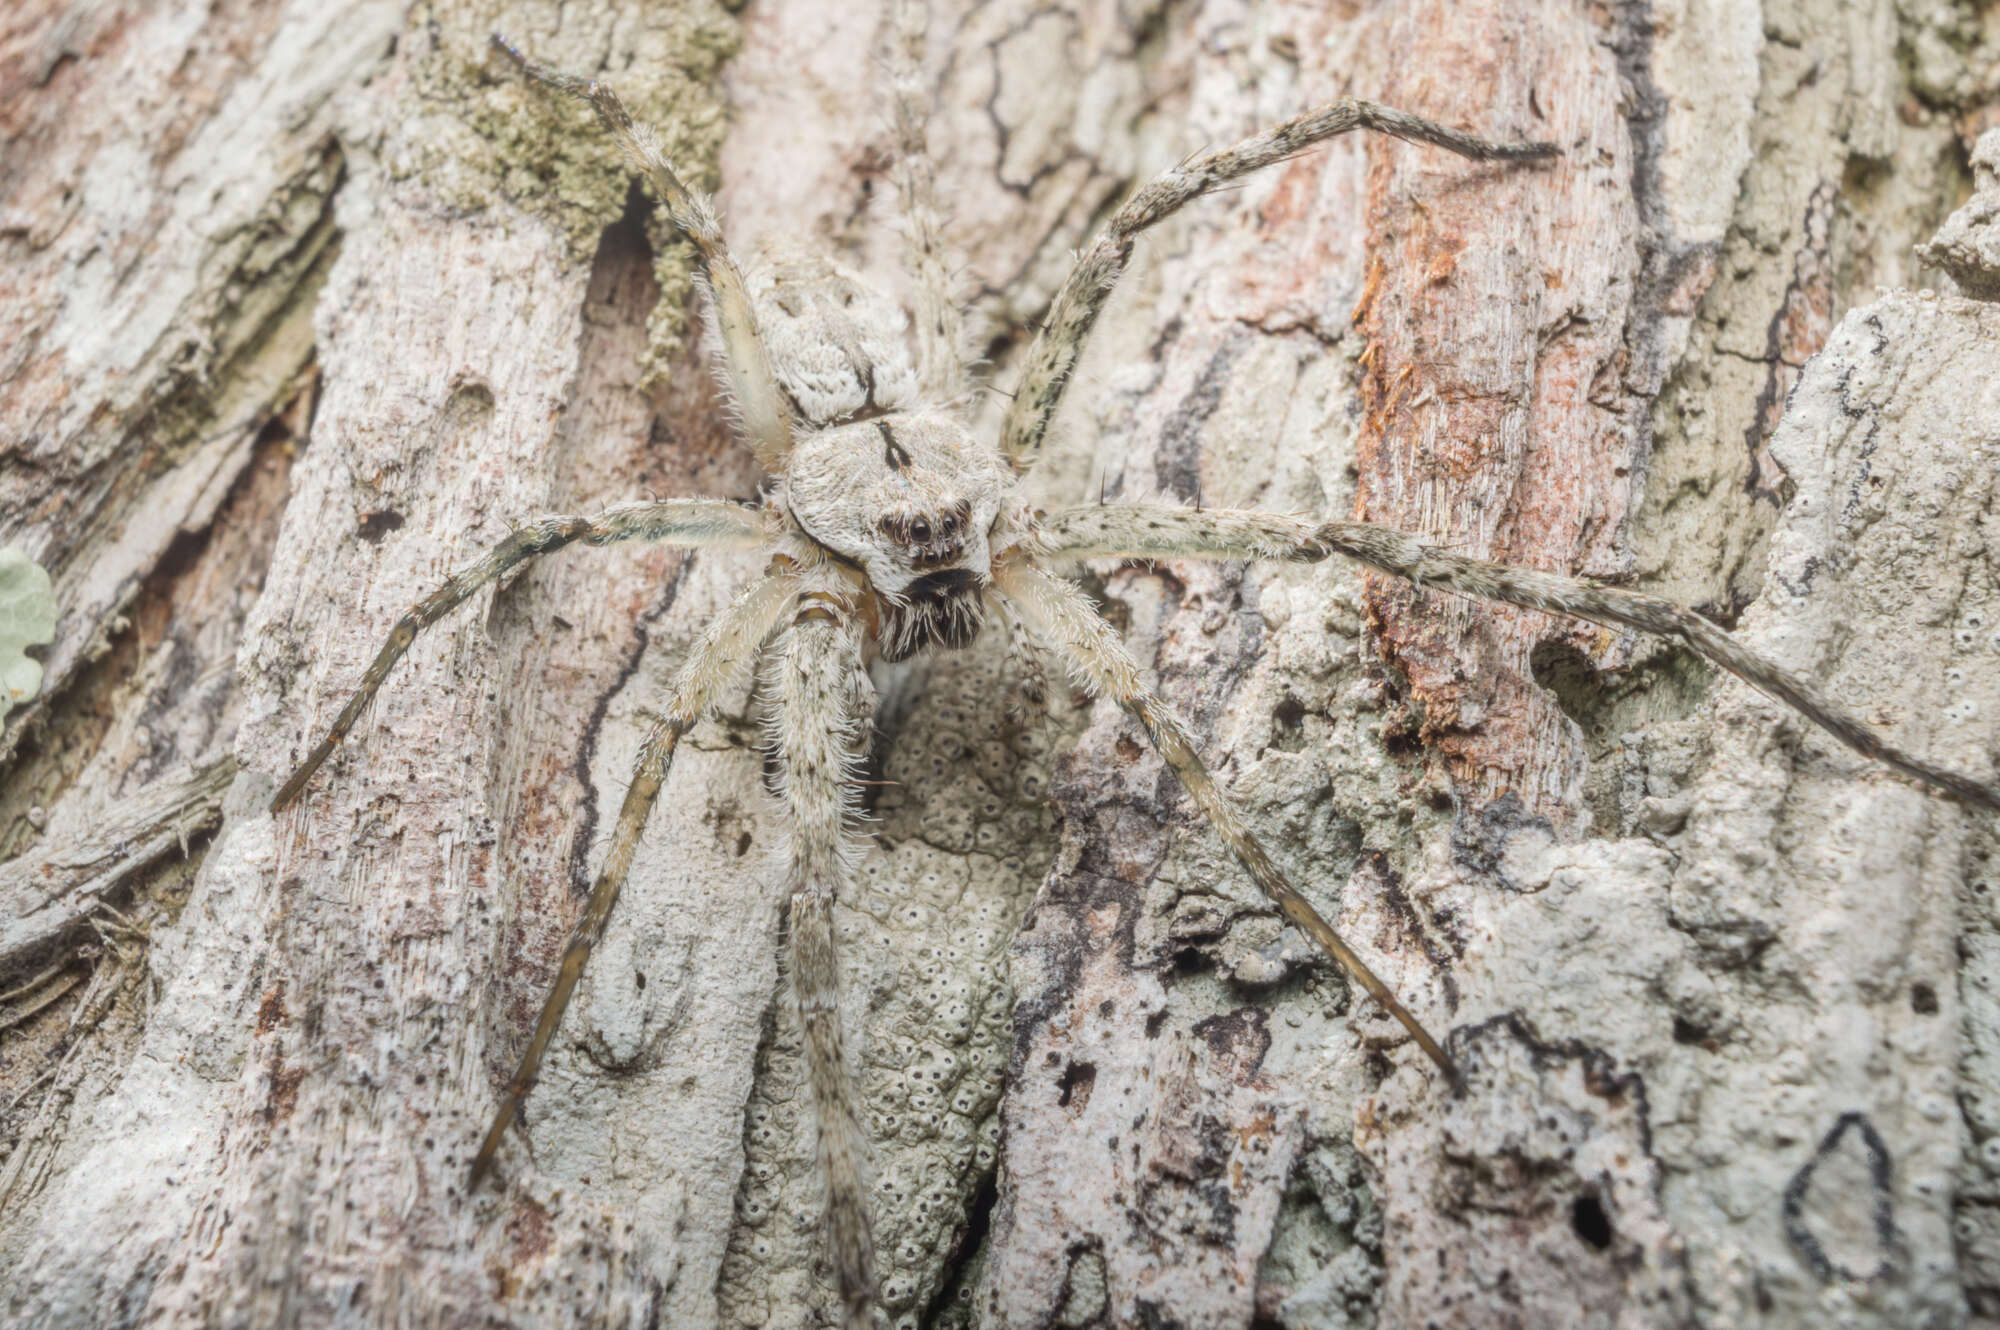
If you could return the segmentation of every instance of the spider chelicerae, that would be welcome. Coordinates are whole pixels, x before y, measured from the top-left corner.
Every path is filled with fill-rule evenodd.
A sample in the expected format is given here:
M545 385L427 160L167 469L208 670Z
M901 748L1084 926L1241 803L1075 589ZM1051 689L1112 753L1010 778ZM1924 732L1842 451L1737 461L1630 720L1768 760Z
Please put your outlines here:
M1338 134L1365 127L1481 160L1529 163L1558 154L1553 144L1491 142L1368 102L1337 101L1234 146L1199 156L1162 175L1126 201L1068 275L1031 347L996 441L975 437L963 422L966 369L915 83L907 75L918 30L900 25L896 113L903 144L898 179L915 309L907 312L834 262L791 251L747 271L730 256L707 201L689 189L607 86L539 67L502 39L494 40L534 81L588 102L694 249L707 289L712 344L750 446L773 482L761 507L700 498L623 505L589 517L536 517L403 616L328 732L277 793L274 810L291 804L347 733L418 633L525 561L567 545L632 541L768 551L768 567L697 640L643 746L594 889L564 952L559 975L471 1166L474 1184L491 1171L619 894L680 740L768 646L778 778L790 817L788 970L802 1028L825 1182L828 1256L850 1324L868 1323L878 1282L864 1178L868 1152L859 1104L841 1047L832 909L847 873L847 839L872 698L863 665L871 651L891 660L968 645L995 619L1016 642L1036 640L1128 712L1262 891L1400 1023L1445 1078L1457 1081L1450 1055L1289 882L1205 766L1186 730L1081 591L1049 567L1090 557L1322 560L1338 553L1423 586L1671 636L1801 712L1851 746L1956 797L2000 809L2000 791L1896 751L1796 676L1745 650L1692 610L1612 587L1467 559L1379 526L1258 512L1099 502L1043 514L1016 497L1017 482L1032 469L1090 331L1142 232L1188 202Z

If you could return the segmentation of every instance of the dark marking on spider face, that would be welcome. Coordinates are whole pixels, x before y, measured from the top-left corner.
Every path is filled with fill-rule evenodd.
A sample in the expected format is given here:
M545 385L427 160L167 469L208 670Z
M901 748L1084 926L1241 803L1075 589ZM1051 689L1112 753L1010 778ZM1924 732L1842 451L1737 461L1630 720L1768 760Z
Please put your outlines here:
M885 464L893 471L900 472L912 463L909 453L896 439L889 422L885 419L876 421L877 427L883 438L885 447ZM872 399L872 378L869 391Z

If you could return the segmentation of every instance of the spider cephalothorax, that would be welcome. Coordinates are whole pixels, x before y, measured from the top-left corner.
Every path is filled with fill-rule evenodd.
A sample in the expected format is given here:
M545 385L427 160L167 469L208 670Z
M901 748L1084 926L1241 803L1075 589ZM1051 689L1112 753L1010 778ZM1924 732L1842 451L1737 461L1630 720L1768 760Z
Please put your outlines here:
M942 413L884 415L806 436L796 446L781 489L781 503L807 537L864 573L874 598L877 640L885 657L901 661L926 646L963 647L975 639L983 620L984 591L991 574L991 538L1012 475L990 446L981 446L957 421Z
M1335 134L1366 127L1480 159L1529 160L1556 155L1550 145L1490 142L1366 102L1338 101L1232 147L1194 157L1136 192L1074 266L1027 355L996 444L973 434L957 413L964 374L912 77L896 78L906 154L900 175L915 318L833 261L781 250L747 278L733 260L706 202L690 191L605 85L540 68L501 43L533 79L587 100L695 250L710 299L712 345L748 444L774 481L766 509L704 499L628 504L591 516L536 517L401 618L347 705L273 800L287 806L347 732L418 632L523 561L566 545L643 539L695 547L767 550L769 566L697 640L642 748L595 886L566 947L558 976L471 1168L475 1184L493 1165L620 892L648 815L667 780L677 745L755 656L766 654L781 789L788 809L789 963L827 1187L827 1249L849 1325L868 1322L877 1280L865 1179L866 1138L841 1043L833 907L854 857L846 835L856 807L852 775L866 738L868 640L890 659L971 643L990 607L1057 654L1080 680L1116 701L1160 752L1200 812L1268 899L1403 1024L1420 1052L1455 1080L1446 1050L1293 886L1202 760L1187 730L1081 591L1046 565L1091 557L1318 561L1339 553L1416 584L1670 636L1799 710L1849 744L1959 798L2000 809L2000 789L1899 753L1798 676L1743 649L1702 616L1664 601L1586 581L1470 560L1376 525L1255 512L1096 504L1032 514L1009 498L1017 476L1031 469L1095 318L1130 257L1134 236L1189 201Z

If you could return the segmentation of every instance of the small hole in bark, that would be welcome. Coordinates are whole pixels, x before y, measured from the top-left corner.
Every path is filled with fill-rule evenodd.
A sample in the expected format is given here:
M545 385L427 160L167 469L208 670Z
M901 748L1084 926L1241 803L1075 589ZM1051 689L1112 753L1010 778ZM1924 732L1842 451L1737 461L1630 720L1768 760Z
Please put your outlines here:
M1174 954L1172 963L1175 974L1182 976L1191 976L1200 974L1208 966L1208 958L1197 948L1190 947L1179 950Z
M1711 1041L1710 1032L1704 1027L1681 1016L1676 1016L1673 1021L1672 1036L1676 1043L1685 1046L1704 1046Z
M1913 986L1911 993L1911 1006L1914 1013L1921 1015L1935 1015L1939 1009L1939 1002L1936 990L1930 984L1919 983Z
M1303 731L1303 721L1307 713L1305 707L1296 698L1286 697L1276 707L1273 714L1274 725L1273 745L1282 751L1298 751L1304 748L1306 740Z
M1604 676L1584 653L1565 643L1542 643L1531 653L1531 667L1536 683L1553 696L1562 710L1594 739L1602 740L1606 732Z
M1087 1104L1094 1086L1096 1071L1094 1064L1077 1062L1069 1065L1060 1081L1058 1105L1080 1113Z
M392 509L388 509L365 514L359 525L359 538L371 544L378 544L389 534L400 529L407 523L402 514Z
M1591 1195L1581 1195L1572 1204L1572 1225L1579 1238L1593 1249L1600 1251L1607 1250L1611 1244L1613 1235L1611 1223L1598 1199Z
M1391 758L1404 759L1412 758L1421 754L1422 750L1418 726L1413 719L1401 718L1383 727L1381 738L1384 750Z

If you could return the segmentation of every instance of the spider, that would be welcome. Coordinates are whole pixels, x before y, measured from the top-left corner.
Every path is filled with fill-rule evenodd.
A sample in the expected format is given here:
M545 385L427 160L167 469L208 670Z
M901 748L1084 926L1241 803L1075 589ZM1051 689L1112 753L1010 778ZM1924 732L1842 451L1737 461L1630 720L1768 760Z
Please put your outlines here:
M757 655L768 656L778 781L790 816L788 970L804 1041L825 1191L827 1253L848 1325L867 1325L878 1293L861 1110L842 1047L833 909L849 870L849 833L872 698L864 667L871 652L891 661L969 646L993 620L1052 651L1084 685L1115 700L1140 728L1259 888L1396 1020L1449 1084L1459 1080L1448 1052L1287 879L1205 765L1189 733L1082 591L1050 567L1090 557L1320 561L1339 554L1421 586L1671 637L1793 707L1854 748L1952 796L2000 810L2000 790L1897 751L1799 677L1744 649L1697 612L1596 582L1471 560L1377 525L1258 512L1103 502L1041 513L1016 496L1018 483L1033 467L1090 332L1141 233L1189 202L1339 134L1366 128L1487 162L1530 163L1558 155L1554 144L1490 141L1365 101L1336 101L1231 147L1199 155L1155 179L1123 204L1066 278L1032 347L996 441L976 437L961 420L966 370L915 97L899 82L897 124L908 147L899 176L915 317L831 260L793 251L746 270L730 254L707 201L684 185L657 145L605 84L547 69L498 36L493 41L533 82L586 101L696 252L719 370L739 411L742 434L772 482L760 507L697 498L621 505L594 515L534 517L402 617L329 729L275 795L274 812L295 802L420 632L524 562L568 545L644 540L695 548L766 550L767 568L698 638L644 742L595 886L564 951L558 976L470 1167L474 1186L491 1172L616 902L680 741Z

